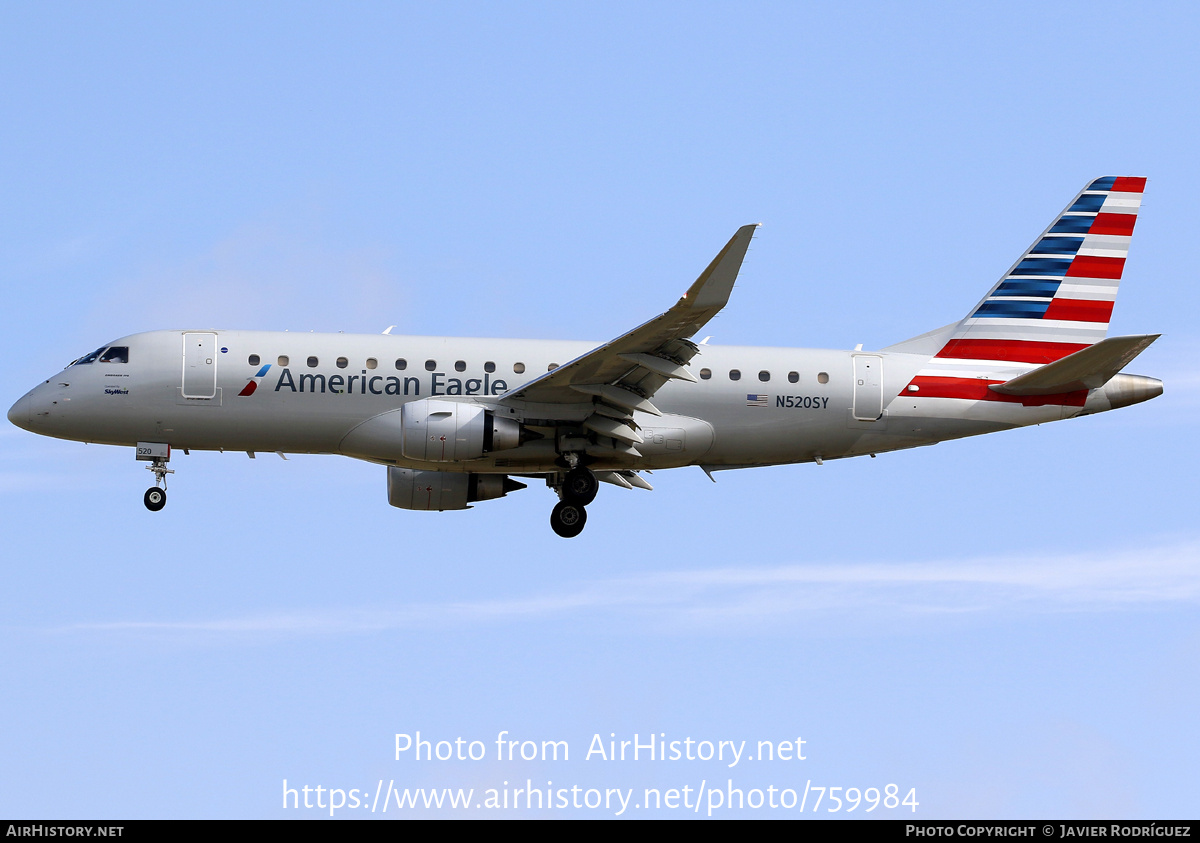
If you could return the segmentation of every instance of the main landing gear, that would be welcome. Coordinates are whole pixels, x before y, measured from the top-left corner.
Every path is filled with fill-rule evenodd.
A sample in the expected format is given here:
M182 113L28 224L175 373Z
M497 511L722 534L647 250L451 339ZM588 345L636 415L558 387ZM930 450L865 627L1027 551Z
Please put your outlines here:
M584 506L562 500L554 506L550 517L552 529L559 537L572 538L580 534L586 524L587 516Z
M170 458L170 446L164 443L150 443L138 442L136 456L139 461L147 461L151 462L145 468L153 472L155 477L155 485L146 491L144 495L144 504L149 511L156 512L162 510L166 503L166 475L176 473L171 469L167 468L166 464Z
M553 508L550 519L552 528L559 537L571 538L580 534L586 524L587 516L585 507L595 499L599 486L599 482L595 475L586 467L578 465L566 473L557 489L561 501Z

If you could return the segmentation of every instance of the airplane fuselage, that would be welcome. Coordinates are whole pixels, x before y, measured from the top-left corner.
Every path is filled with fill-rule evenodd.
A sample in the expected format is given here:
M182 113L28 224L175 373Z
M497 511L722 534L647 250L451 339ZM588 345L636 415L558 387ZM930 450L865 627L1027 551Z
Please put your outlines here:
M588 342L237 331L152 331L112 341L109 346L129 349L122 362L76 363L32 390L9 414L17 424L50 436L127 447L141 441L165 442L178 449L337 454L414 468L476 472L529 473L555 470L558 457L553 436L475 459L450 463L406 459L385 441L356 441L355 431L366 422L415 401L433 397L484 404L596 346ZM1084 406L988 402L948 414L941 400L903 391L928 360L928 354L704 345L691 366L698 382L672 381L659 390L654 402L664 415L635 414L644 439L637 456L617 455L595 461L594 468L664 468L698 464L719 467L793 463L888 451L1078 415ZM190 373L186 346L199 339L208 345L200 373ZM517 408L521 422L537 427L537 406ZM866 366L871 374L865 379L855 374Z
M26 430L66 439L133 447L156 478L144 502L154 512L165 506L170 449L339 454L387 465L388 500L395 507L420 510L462 509L525 487L512 477L542 477L561 499L551 512L551 527L563 538L580 534L600 483L651 489L639 471L697 465L707 470L807 462L883 452L1114 409L1161 395L1161 381L1120 371L1159 335L1106 336L1145 184L1144 178L1108 176L1090 181L967 315L956 323L875 352L709 345L691 340L726 305L756 226L742 226L671 309L606 343L212 330L157 331L124 337L85 355L23 397L9 411L9 419Z

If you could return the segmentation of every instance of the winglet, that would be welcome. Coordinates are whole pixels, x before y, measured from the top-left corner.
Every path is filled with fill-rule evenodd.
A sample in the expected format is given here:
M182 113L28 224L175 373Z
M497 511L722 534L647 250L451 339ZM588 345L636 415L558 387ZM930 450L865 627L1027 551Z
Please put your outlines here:
M691 286L678 303L696 308L715 307L720 310L727 303L745 255L753 235L759 224L749 224L741 227Z

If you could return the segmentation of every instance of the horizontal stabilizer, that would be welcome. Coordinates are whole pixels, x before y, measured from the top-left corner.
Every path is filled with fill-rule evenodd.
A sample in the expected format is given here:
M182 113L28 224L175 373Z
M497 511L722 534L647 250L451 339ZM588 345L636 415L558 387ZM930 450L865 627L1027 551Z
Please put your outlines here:
M1007 395L1033 396L1058 394L1102 387L1161 335L1156 334L1108 338L1001 384L992 384L989 389Z

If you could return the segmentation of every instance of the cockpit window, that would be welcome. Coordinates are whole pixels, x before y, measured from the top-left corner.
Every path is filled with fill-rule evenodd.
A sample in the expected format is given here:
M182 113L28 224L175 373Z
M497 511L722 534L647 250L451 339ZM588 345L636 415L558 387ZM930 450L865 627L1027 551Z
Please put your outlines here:
M114 346L107 349L99 358L99 362L104 363L128 363L128 347L118 346Z
M101 347L95 351L76 360L69 365L78 365L89 364L95 362L105 350L106 347Z

